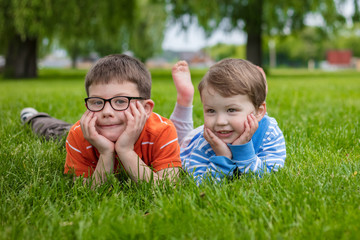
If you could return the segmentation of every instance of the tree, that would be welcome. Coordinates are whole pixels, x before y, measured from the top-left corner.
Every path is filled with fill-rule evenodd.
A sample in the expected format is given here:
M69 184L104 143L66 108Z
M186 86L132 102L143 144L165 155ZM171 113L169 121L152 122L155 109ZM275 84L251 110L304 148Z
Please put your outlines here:
M167 15L164 4L158 2L154 2L150 0L138 0L138 4L136 13L136 17L134 18L133 27L130 37L128 46L130 51L134 52L135 56L144 62L145 60L154 55L154 53L161 51L161 48L164 36L164 32L167 18Z
M297 0L226 0L219 1L215 0L208 0L204 5L204 1L196 0L169 0L171 5L171 15L186 27L188 19L192 19L196 18L198 23L209 34L214 30L225 25L225 30L231 30L237 28L245 31L247 35L246 58L255 64L262 65L262 40L263 34L273 35L286 34L303 28L305 19L311 14L319 14L322 18L324 22L324 27L331 32L345 22L345 18L338 12L337 3L340 4L345 0L335 1L337 0L319 0L321 1L305 0L301 1Z
M332 48L331 37L322 29L318 27L311 27L307 26L302 30L284 37L272 37L272 39L276 44L276 51L279 64L302 66L307 66L309 61L323 61L326 57L326 51Z
M337 41L333 41L333 49L348 49L352 51L354 57L360 57L360 45L358 44L360 36L360 22L355 24L351 27L342 29L341 32L336 40Z
M6 63L4 72L5 76L20 77L26 76L31 77L35 77L37 73L36 70L36 58L38 42L38 37L41 35L46 35L49 29L42 26L41 22L51 22L51 9L47 8L42 9L42 5L39 1L35 2L23 1L16 0L12 1L1 0L0 3L0 27L0 39L1 45L6 46L1 49L5 54Z
M82 1L70 1L72 12L67 12L62 15L63 19L73 23L70 25L62 24L56 32L55 37L59 40L60 44L68 53L72 61L72 67L75 68L77 58L81 55L88 55L90 52L95 51L102 55L106 55L111 53L122 52L122 44L128 40L129 31L131 30L133 20L135 15L136 1L132 1L128 2L124 1L95 1L87 0L90 2Z
M73 53L87 41L97 34L103 34L102 37L111 39L111 37L117 34L119 27L123 24L127 24L132 21L135 6L134 1L118 0L97 1L87 0L12 0L0 0L0 42L4 47L0 49L5 55L6 63L4 73L4 77L15 78L28 78L37 76L37 58L38 44L43 38L51 39L56 36L66 45L74 48Z
M354 4L354 13L352 19L353 23L359 23L360 21L360 7L359 0L353 0Z
M245 46L243 45L231 45L219 43L215 45L210 47L206 47L202 50L204 51L213 59L217 61L218 61L225 58L245 58Z
M155 52L161 51L161 47L164 35L164 32L167 16L164 5L160 3L153 2L149 0L137 0L134 9L134 14L130 22L114 29L117 34L111 37L104 34L98 34L92 38L93 49L100 55L105 55L117 52L130 51L143 62L150 57L154 55Z

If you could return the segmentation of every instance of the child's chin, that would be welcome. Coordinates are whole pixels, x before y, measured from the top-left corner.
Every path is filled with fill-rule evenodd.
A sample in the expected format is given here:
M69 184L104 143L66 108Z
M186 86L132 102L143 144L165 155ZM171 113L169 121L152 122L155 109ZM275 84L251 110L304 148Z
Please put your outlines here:
M107 138L109 140L113 142L116 142L120 135L118 134L104 134L103 136Z
M114 137L110 138L108 138L109 140L115 143L116 142L118 138Z
M237 139L230 138L226 138L228 139L220 139L226 144L231 144Z
M99 134L103 136L109 140L113 142L116 142L119 137L122 133L123 131L116 129L116 130L100 131L99 130Z
M228 140L224 140L222 141L226 144L232 144L233 141Z

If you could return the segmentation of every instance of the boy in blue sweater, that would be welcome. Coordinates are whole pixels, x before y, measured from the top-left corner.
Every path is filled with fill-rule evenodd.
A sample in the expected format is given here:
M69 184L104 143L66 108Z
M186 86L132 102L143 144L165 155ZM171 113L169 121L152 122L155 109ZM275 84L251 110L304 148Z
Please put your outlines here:
M170 118L176 127L181 148L181 155L182 165L185 170L193 175L198 184L206 178L210 177L218 181L225 177L232 177L235 173L240 174L253 173L260 176L267 172L273 172L284 166L286 155L286 150L284 137L275 120L267 115L265 99L267 92L267 86L265 75L261 69L246 60L236 59L225 59L212 66L203 78L198 87L203 105L204 125L193 130L192 105L194 91L188 66L185 61L178 62L172 69L173 78L177 91L177 104Z

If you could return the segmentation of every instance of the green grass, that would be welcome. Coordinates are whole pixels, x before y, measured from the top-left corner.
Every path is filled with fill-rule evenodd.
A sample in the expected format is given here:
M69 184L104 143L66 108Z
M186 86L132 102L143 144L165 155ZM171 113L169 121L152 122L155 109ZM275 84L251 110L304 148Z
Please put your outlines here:
M360 239L360 132L359 128L360 110L360 72L311 72L295 70L274 70L268 78L269 88L267 103L269 115L276 118L286 138L287 156L285 167L280 172L266 176L260 179L249 176L219 185L207 184L198 187L184 175L175 189L167 184L161 187L144 184L136 185L129 182L120 182L113 178L95 191L74 182L62 173L66 153L62 142L44 141L35 136L28 128L21 125L19 115L22 108L31 106L69 122L77 122L85 109L83 100L85 93L83 86L84 71L60 70L42 70L38 80L0 80L0 111L2 119L0 127L0 239L207 239ZM152 97L155 101L155 111L168 118L176 100L175 88L172 83L170 71L153 71L153 90ZM195 126L202 124L202 111L198 93L194 104ZM196 84L204 72L198 71L192 76Z

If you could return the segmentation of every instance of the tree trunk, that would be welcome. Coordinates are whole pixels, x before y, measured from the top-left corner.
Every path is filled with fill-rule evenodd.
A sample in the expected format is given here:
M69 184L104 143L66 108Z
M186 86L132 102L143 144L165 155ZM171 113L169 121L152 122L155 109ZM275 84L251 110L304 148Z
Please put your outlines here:
M20 35L15 34L9 42L6 55L6 59L4 71L4 78L37 78L37 38L28 38L22 39Z
M75 42L68 48L72 50L70 50L71 62L71 67L74 69L78 68L77 67L77 59L79 55L79 48L77 44L77 42Z
M248 14L246 21L247 42L246 49L246 54L247 60L251 61L254 65L262 66L262 28L263 0L254 0L249 2L249 7Z
M77 55L76 54L72 54L71 57L71 65L72 69L77 69Z
M246 49L246 53L247 59L248 60L254 64L258 66L262 66L262 35L257 33L248 33Z

